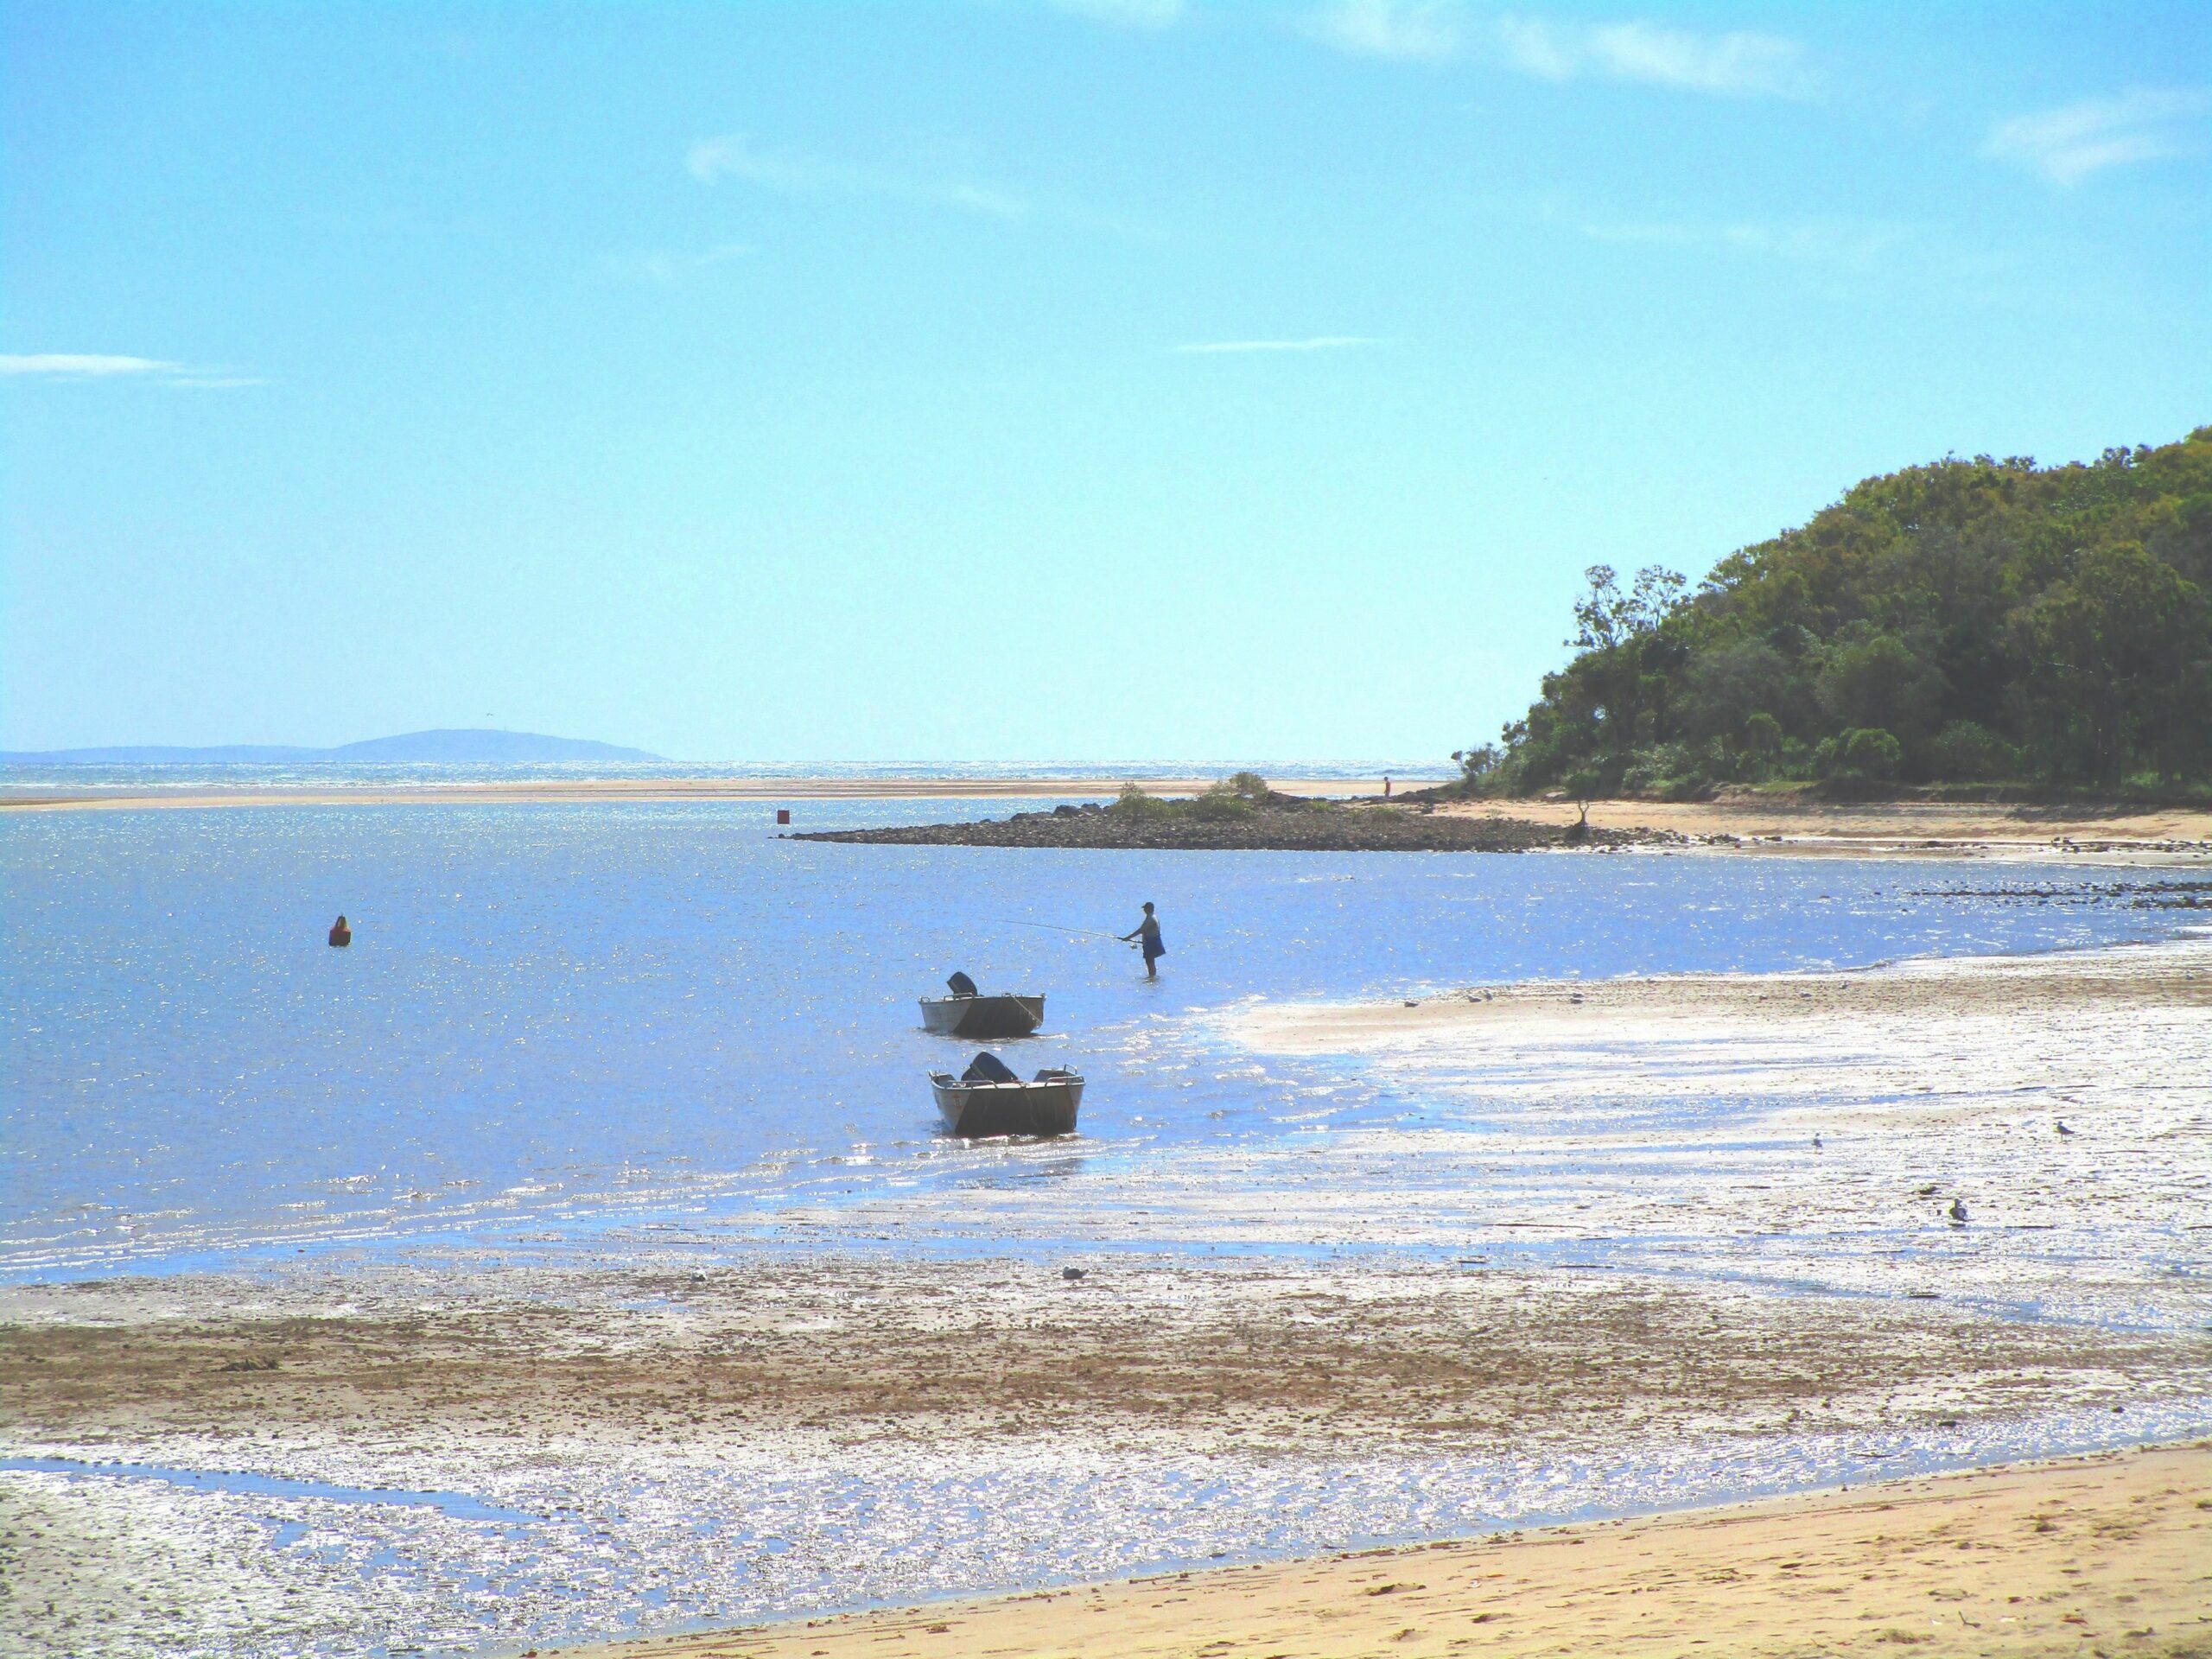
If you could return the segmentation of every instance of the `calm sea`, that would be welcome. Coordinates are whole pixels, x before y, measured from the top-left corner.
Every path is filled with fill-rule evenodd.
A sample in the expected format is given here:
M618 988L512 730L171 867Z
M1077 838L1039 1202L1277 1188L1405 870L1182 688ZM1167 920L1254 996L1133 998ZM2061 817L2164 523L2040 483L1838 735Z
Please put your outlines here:
M1252 998L1336 998L1543 976L1845 967L1915 956L2012 952L2162 938L2173 917L2131 902L2147 874L2037 866L1685 855L1342 855L1044 852L822 845L777 838L773 802L676 805L373 806L7 814L0 824L0 1276L202 1266L333 1247L376 1250L450 1236L517 1249L637 1238L655 1229L807 1210L816 1242L889 1199L957 1208L982 1184L1050 1174L1071 1211L1093 1179L1121 1190L1202 1148L1237 1153L1218 1166L1255 1169L1314 1133L1403 1124L1480 1134L1380 1084L1316 1089L1246 1065L1204 1063L1200 1014ZM1031 1164L939 1136L925 1075L972 1052L919 1031L915 1004L957 968L992 988L1047 993L1046 1034L1006 1051L1020 1069L1072 1063L1090 1078L1079 1140ZM1002 813L1002 802L791 802L801 829ZM1157 985L1105 933L1133 927L1142 899L1158 903L1170 952ZM2031 904L1966 891L2049 883L2069 901ZM341 910L355 929L351 950L327 949L324 931Z

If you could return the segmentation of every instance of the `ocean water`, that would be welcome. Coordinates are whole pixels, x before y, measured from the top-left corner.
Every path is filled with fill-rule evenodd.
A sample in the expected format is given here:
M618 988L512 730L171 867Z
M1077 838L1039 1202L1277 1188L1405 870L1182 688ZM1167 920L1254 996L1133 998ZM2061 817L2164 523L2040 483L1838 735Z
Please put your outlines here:
M1207 1015L1254 999L1336 999L1531 978L1856 967L1905 958L2040 951L2168 938L2176 916L2134 901L2158 874L2052 867L1680 854L1479 855L1084 853L826 845L778 838L772 802L698 804L356 806L7 815L0 836L0 1278L219 1265L334 1247L374 1251L454 1239L507 1249L605 1248L742 1223L766 1237L801 1214L807 1244L885 1241L887 1206L949 1222L889 1239L990 1247L988 1225L957 1225L1023 1187L1051 1186L1047 1218L1206 1170L1259 1189L1319 1135L1476 1141L1497 1126L1386 1078L1252 1065L1210 1036ZM959 968L991 988L1046 993L1045 1034L1004 1048L1019 1069L1072 1064L1090 1078L1079 1137L1047 1147L964 1146L938 1134L925 1073L963 1065L973 1049L921 1033L915 1004ZM791 802L802 829L997 813L1002 804ZM1133 927L1141 899L1158 903L1169 950L1156 985L1107 933ZM1370 1157L1319 1179L1390 1185ZM323 942L340 910L355 928L350 950ZM1711 1119L1712 1100L1648 1108ZM1275 1245L1327 1248L1309 1229Z
M701 763L672 761L499 763L177 762L124 764L11 762L0 765L0 798L11 791L64 790L86 792L188 788L390 791L441 785L602 781L817 779L847 781L973 780L981 784L1028 779L1095 780L1109 788L1129 778L1205 779L1249 769L1278 781L1390 778L1416 784L1456 777L1456 768L1428 760L1367 759L1290 761L1139 760L1090 763L967 763L897 764L799 762Z

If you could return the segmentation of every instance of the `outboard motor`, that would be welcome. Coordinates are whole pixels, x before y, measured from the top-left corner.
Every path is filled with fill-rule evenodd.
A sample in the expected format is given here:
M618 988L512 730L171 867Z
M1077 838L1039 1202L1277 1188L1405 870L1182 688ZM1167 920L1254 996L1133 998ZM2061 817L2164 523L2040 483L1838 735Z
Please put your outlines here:
M1014 1083L1019 1081L1017 1075L995 1055L987 1051L979 1052L963 1074L963 1082Z
M945 982L955 997L973 997L979 994L974 981L963 972L955 970Z

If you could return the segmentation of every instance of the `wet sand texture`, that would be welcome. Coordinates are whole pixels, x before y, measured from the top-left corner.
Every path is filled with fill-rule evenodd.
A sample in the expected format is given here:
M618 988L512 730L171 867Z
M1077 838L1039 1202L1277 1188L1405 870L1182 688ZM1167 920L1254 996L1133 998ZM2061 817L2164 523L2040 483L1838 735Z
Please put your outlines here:
M1791 1445L1939 1446L1967 1458L2055 1419L2141 1433L2212 1394L2212 1336L2014 1323L1936 1303L1786 1297L1564 1273L1101 1262L1071 1283L1052 1264L825 1259L660 1273L518 1270L468 1278L396 1272L289 1284L227 1278L16 1287L0 1294L0 1427L17 1451L471 1494L538 1516L514 1543L442 1522L440 1532L398 1531L364 1511L299 1510L321 1554L275 1550L253 1504L205 1503L143 1481L0 1476L0 1533L10 1535L18 1637L30 1654L354 1650L373 1639L449 1644L488 1635L471 1599L393 1579L372 1549L428 1550L431 1579L492 1575L503 1627L585 1633L638 1612L637 1592L668 1571L669 1616L758 1617L773 1603L722 1599L759 1562L757 1544L701 1542L701 1521L748 1522L779 1483L834 1469L872 1492L882 1516L931 1523L897 1495L994 1466L1027 1471L977 1490L1000 1526L1062 1526L1046 1485L1161 1469L1312 1503L1343 1470L1466 1471L1476 1484L1420 1529L1468 1516L1704 1497L1722 1467L1753 1481ZM960 1586L923 1557L886 1574L854 1560L790 1606L877 1596L905 1602ZM1545 1471L1604 1465L1628 1446L1647 1447L1643 1473L1615 1470L1573 1497L1546 1496ZM1110 1571L1092 1542L1070 1536L1018 1567L1017 1584L1055 1561ZM1286 1535L1301 1554L1359 1534L1357 1509ZM1501 1471L1504 1503L1481 1496L1484 1470Z
M2212 1441L2180 1447L1909 1482L1721 1510L1291 1563L1159 1576L1128 1583L591 1649L608 1659L834 1659L893 1654L923 1659L993 1654L1091 1656L1095 1659L1188 1659L1189 1656L2142 1656L2180 1659L2212 1655Z

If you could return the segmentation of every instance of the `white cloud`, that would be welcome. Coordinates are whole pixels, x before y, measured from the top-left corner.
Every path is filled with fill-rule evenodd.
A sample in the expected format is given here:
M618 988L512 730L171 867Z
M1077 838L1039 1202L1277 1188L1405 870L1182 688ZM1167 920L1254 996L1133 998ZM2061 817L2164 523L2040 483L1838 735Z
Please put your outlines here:
M142 378L166 385L197 388L224 388L265 385L261 378L219 372L194 370L177 363L130 355L74 353L45 353L38 354L0 354L0 376L19 376L67 379Z
M1381 337L1353 336L1319 336L1297 339L1249 340L1182 344L1173 348L1177 353L1211 354L1262 353L1299 353L1373 346L1389 343Z
M1650 85L1724 97L1809 97L1815 85L1800 42L1754 30L1707 34L1635 21L1600 25L1508 14L1478 24L1470 21L1456 0L1338 0L1304 19L1303 32L1334 48L1355 54L1409 60L1484 60L1544 80L1592 79Z
M1507 16L1497 21L1494 35L1505 64L1522 73L1556 82L1586 77L1649 85L1721 96L1798 98L1809 95L1814 85L1799 42L1751 30L1706 35L1639 22L1598 25L1557 23L1537 18Z
M96 378L141 375L170 376L182 372L181 365L135 356L50 353L22 355L0 355L0 375L22 375L72 378Z
M2202 88L2136 88L2113 98L2086 100L2056 109L2012 118L1993 124L1982 148L1983 156L2027 168L2061 187L2071 186L2107 168L2200 153L2205 148L2202 118L2212 106L2212 93Z
M872 195L1005 219L1020 218L1029 213L1029 203L1014 193L985 182L965 179L925 180L871 172L790 151L760 149L745 136L733 133L699 141L686 154L686 169L702 184L715 184L726 177L791 195Z
M1181 19L1185 9L1181 0L1049 0L1055 9L1121 27L1157 30L1171 28Z
M1460 43L1460 29L1455 9L1446 0L1339 0L1309 15L1302 23L1305 34L1347 54L1407 60L1441 61L1457 56Z

